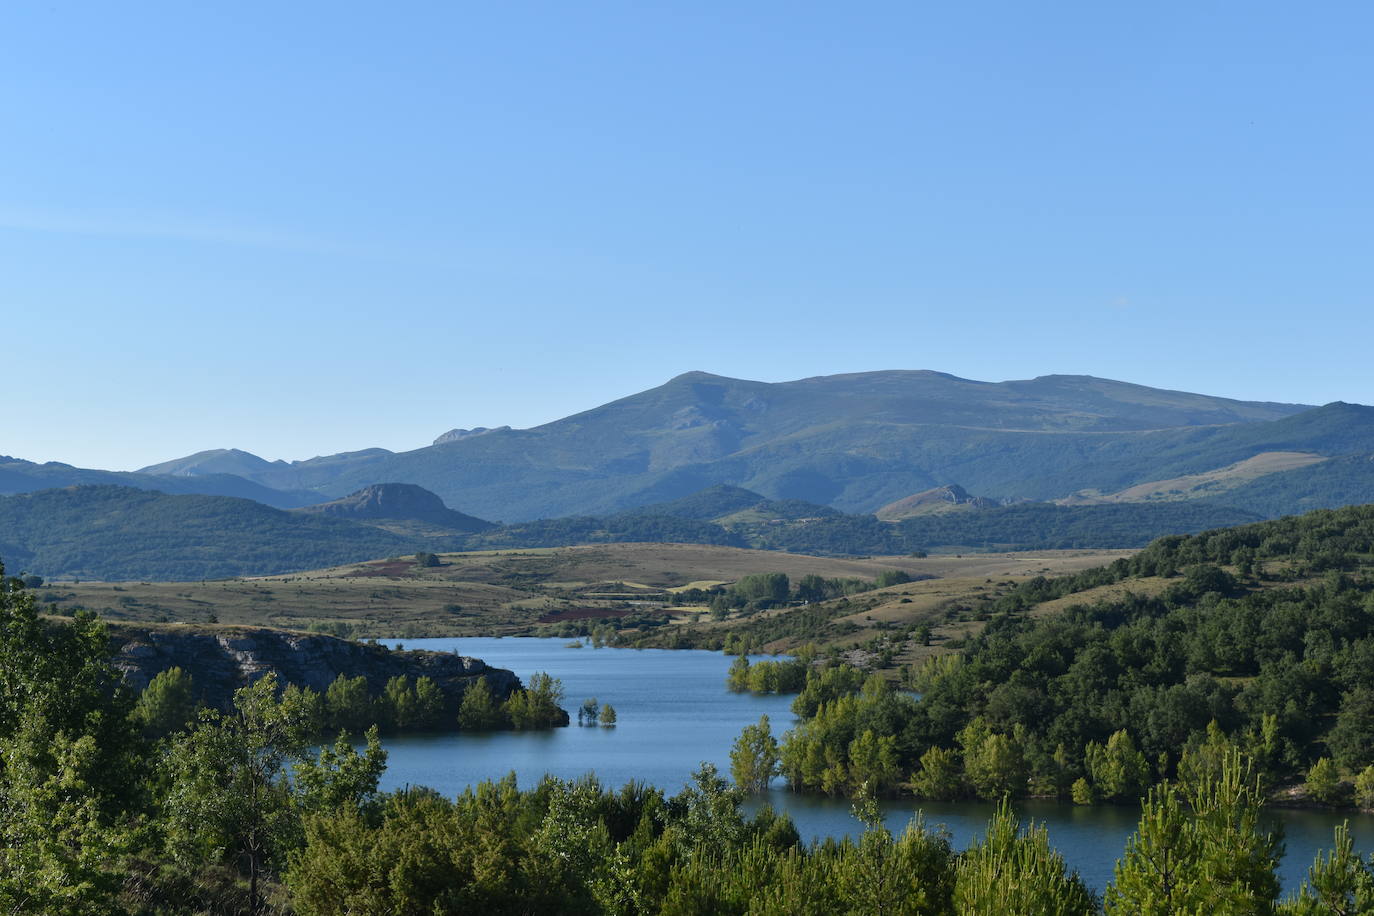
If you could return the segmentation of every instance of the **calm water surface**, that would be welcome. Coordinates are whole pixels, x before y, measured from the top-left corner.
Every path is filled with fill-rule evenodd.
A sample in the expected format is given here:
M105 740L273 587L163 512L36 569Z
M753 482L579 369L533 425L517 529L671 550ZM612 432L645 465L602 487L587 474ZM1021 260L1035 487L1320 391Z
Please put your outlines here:
M411 648L459 652L514 671L523 680L540 671L562 679L574 725L548 732L473 734L390 738L385 742L390 755L383 789L422 784L453 796L473 784L514 771L521 785L529 788L546 773L569 780L593 771L605 786L617 787L632 779L658 786L671 794L681 789L701 762L710 761L728 776L729 749L742 728L767 713L778 737L794 723L789 696L759 697L728 692L723 683L733 658L705 651L566 648L567 639L477 638L390 641ZM1134 807L1085 807L1029 800L1017 804L1020 815L1047 825L1052 843L1094 888L1104 888L1140 812ZM1331 845L1333 828L1348 817L1357 850L1367 854L1374 846L1374 818L1357 814L1277 810L1269 816L1284 827L1288 853L1279 869L1286 889L1297 889L1316 852ZM775 788L766 799L776 808L789 811L804 838L856 835L848 801L795 795ZM982 833L993 808L989 803L920 802L927 824L946 826L956 847L961 849ZM576 726L576 707L588 696L616 707L619 724L613 728ZM884 804L889 828L900 831L917 810L917 802L907 800Z

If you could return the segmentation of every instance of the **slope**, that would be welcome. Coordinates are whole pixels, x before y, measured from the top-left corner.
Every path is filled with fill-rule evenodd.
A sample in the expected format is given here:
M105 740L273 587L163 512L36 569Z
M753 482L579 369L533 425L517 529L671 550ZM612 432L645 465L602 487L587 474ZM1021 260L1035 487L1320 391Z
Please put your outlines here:
M48 577L112 579L196 579L284 572L417 550L416 540L338 519L300 515L267 507L251 500L205 495L172 495L126 487L79 486L0 498L0 541L10 543L27 555L27 570Z

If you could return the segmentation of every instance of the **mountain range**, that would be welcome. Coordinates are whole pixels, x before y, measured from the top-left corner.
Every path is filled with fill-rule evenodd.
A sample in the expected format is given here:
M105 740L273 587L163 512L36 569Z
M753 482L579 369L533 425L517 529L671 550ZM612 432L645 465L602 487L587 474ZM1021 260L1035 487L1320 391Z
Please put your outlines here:
M97 578L191 578L287 571L424 550L537 546L592 541L671 540L823 553L894 553L947 545L976 547L1135 546L1155 536L1374 500L1374 408L1338 402L1320 407L1222 399L1075 375L988 384L933 372L902 371L823 377L771 384L689 372L653 389L533 429L454 429L424 448L398 453L372 448L300 461L268 461L237 448L208 451L125 473L0 457L0 494L30 494L0 500L0 557L43 574Z
M1215 472L1272 452L1302 453L1315 459L1374 454L1374 409L1340 402L1323 407L1225 399L1083 376L1052 375L1024 381L981 382L930 371L885 371L767 383L689 372L653 389L532 429L453 430L432 445L406 452L368 449L299 461L268 461L235 449L208 451L141 469L140 476L186 481L226 473L297 499L304 491L329 500L381 481L415 483L474 516L511 522L571 515L607 515L685 496L719 483L743 487L772 499L800 499L848 512L869 513L922 491L954 485L993 501L1099 499L1147 483ZM1270 472L1240 483L1292 474L1296 490L1310 494L1325 488L1331 468L1278 464ZM1283 502L1271 491L1266 504Z

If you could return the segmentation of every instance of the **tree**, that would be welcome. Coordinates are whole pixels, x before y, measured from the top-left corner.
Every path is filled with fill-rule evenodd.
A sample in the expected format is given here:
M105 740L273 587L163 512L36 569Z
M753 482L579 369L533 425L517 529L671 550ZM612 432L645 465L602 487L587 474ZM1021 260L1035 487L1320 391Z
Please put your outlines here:
M984 722L980 719L970 724L960 735L959 740L964 746L964 767L966 779L980 797L987 799L998 799L1006 795L1018 796L1025 793L1028 774L1020 744L1013 737L988 731Z
M935 800L952 800L964 794L964 784L962 778L962 770L955 751L932 746L920 757L920 768L912 779L914 792L918 797Z
M79 611L71 621L53 625L41 619L32 596L16 580L5 578L0 567L0 911L64 914L111 913L122 876L115 868L118 856L127 849L133 819L145 797L140 784L145 762L130 715L132 702L109 658L109 638L103 625L91 614Z
M353 809L360 807L375 795L380 778L386 767L387 753L381 746L377 726L372 726L365 735L366 751L360 755L345 735L341 734L333 746L323 745L318 752L316 760L303 759L296 762L293 770L300 807L307 811L330 813L346 808Z
M1363 809L1374 808L1374 763L1358 773L1354 783L1354 800L1356 805Z
M515 691L507 700L503 707L506 716L515 729L539 729L556 727L567 723L567 714L557 705L564 697L561 681L545 673L535 673L525 689Z
M879 573L875 580L875 587L880 589L895 585L908 583L912 581L911 576L903 570L885 570Z
M245 862L254 909L260 906L259 881L264 871L280 863L295 823L286 763L301 760L310 735L306 730L307 717L299 706L278 700L276 676L271 674L235 692L233 711L223 714L206 710L196 730L174 739L164 763L170 788L164 807L168 846L176 859L195 864Z
M1139 799L1151 781L1149 764L1143 753L1137 749L1129 734L1123 729L1111 734L1105 747L1095 742L1088 744L1085 753L1087 767L1095 792L1103 799L1118 802Z
M1049 916L1089 916L1097 911L1097 901L1075 872L1069 872L1061 855L1050 847L1045 828L1032 825L1023 833L1005 798L996 810L983 840L972 847L959 859L952 912L992 916L1011 913L1045 914Z
M486 731L504 727L507 723L505 716L494 695L486 678L480 676L475 682L467 687L463 694L458 713L458 723L461 730Z
M441 562L438 556L433 553L427 552L420 552L415 555L415 565L424 568L432 568L441 566Z
M161 737L186 728L193 722L197 706L192 678L179 667L172 667L156 675L139 696L132 715L146 736Z
M614 727L617 723L617 713L613 706L608 703L602 706L600 714L600 721L603 727Z
M414 727L429 730L443 729L448 716L449 707L447 699L432 678L422 675L415 681L415 695L416 703Z
M896 736L888 735L880 737L871 729L866 729L848 746L849 767L848 780L855 785L865 785L872 793L885 793L894 788L900 776L896 747Z
M596 726L600 715L600 708L597 700L593 697L583 701L578 711L578 721L580 725Z
M1306 790L1311 797L1324 804L1338 805L1342 800L1342 787L1336 767L1329 758L1321 757L1309 769L1305 783Z
M1319 853L1309 871L1309 878L1302 886L1296 898L1284 907L1283 912L1300 916L1352 916L1374 912L1374 873L1369 864L1354 852L1352 839L1347 822L1335 827L1333 849L1325 854Z
M324 699L326 726L333 731L341 730L353 734L360 734L377 722L377 706L370 693L365 678L360 675L352 678L340 673L326 691Z
M757 724L746 726L737 739L730 753L731 775L736 785L747 792L765 792L771 780L779 771L779 753L778 744L772 734L768 715L763 715Z
M1140 823L1117 867L1104 899L1107 916L1166 916L1193 912L1245 916L1260 916L1273 912L1279 889L1276 871L1281 843L1279 835L1259 829L1263 794L1251 763L1233 749L1227 754L1218 773L1206 776L1201 783L1176 785L1166 782L1150 790L1143 803Z
M399 675L388 680L378 705L384 713L382 717L389 728L398 731L404 731L415 727L419 718L419 704L412 681L407 677Z

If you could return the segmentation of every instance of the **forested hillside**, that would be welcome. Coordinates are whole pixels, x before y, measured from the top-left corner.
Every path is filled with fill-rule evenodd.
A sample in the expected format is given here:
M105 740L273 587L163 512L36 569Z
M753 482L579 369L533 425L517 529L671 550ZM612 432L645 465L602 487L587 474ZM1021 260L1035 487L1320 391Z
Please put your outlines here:
M939 656L907 672L907 683L922 694L920 701L834 673L815 672L797 708L807 719L782 745L782 771L797 788L838 793L873 778L892 788L912 773L911 790L930 797L1050 794L1086 801L1134 801L1154 779L1178 775L1182 748L1238 746L1253 758L1267 785L1305 784L1308 796L1331 803L1374 800L1374 506L1367 505L1157 541L1138 554L1101 568L1057 579L1036 579L959 613L986 623L956 654ZM859 759L857 739L869 731L882 740L882 754Z
M0 498L0 541L10 542L15 550L1 558L15 571L22 567L45 576L105 579L201 579L295 571L415 551L419 542L369 527L327 517L302 515L271 508L251 500L199 495L173 495L124 487L84 486Z

